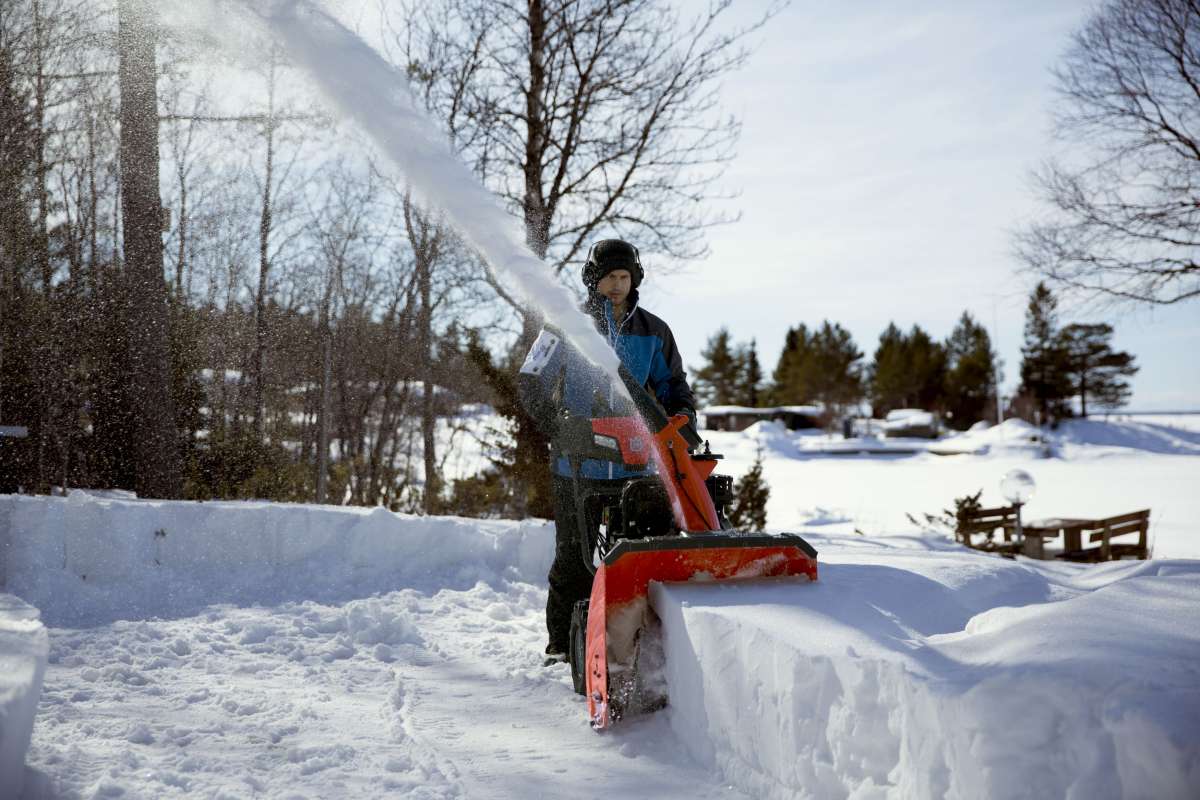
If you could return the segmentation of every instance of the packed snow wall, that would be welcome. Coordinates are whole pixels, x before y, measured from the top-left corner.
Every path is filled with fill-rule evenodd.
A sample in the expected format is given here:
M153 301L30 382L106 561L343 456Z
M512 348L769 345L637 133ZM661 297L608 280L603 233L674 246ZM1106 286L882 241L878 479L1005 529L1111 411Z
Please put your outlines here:
M755 797L988 797L1189 798L1200 783L1200 632L1194 621L1200 602L1200 561L1128 562L1101 567L1060 584L1019 563L969 554L874 555L860 547L850 563L824 563L818 583L789 587L778 581L717 585L654 585L651 602L663 618L672 728L700 763L717 768L728 782ZM840 559L829 547L821 555Z
M177 616L219 603L273 603L292 599L341 600L399 588L469 587L478 581L505 578L533 582L544 581L554 549L553 525L537 520L520 522L400 515L387 510L254 502L196 502L117 499L75 491L65 498L0 495L0 545L3 588L39 608L48 625L77 626L114 620Z
M22 791L25 758L29 745L47 661L49 646L47 632L39 620L37 610L12 595L0 594L0 798L19 797Z

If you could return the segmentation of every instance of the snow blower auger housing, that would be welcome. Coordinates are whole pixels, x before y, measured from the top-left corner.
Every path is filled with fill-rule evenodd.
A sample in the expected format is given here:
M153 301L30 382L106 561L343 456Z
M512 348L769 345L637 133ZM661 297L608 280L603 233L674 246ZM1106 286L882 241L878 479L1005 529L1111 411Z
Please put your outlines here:
M696 453L702 442L686 415L668 416L649 394L622 368L621 375L635 406L622 415L563 419L565 450L573 472L583 561L595 575L590 600L578 602L572 614L569 653L575 691L586 696L589 722L595 730L604 729L624 715L660 709L668 699L660 676L663 657L657 617L648 602L649 582L713 581L774 576L801 576L817 580L817 552L801 536L752 534L732 530L722 511L732 495L732 479L712 473L720 457L707 447ZM580 466L584 458L612 461L631 468L656 463L658 473L632 479L602 494L581 490ZM601 521L599 535L588 529L587 504L600 507Z

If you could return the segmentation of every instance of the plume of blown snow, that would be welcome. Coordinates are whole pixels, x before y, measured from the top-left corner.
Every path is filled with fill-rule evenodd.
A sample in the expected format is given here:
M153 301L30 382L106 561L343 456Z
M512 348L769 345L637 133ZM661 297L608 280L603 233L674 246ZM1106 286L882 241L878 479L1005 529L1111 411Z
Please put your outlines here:
M511 216L453 153L446 138L416 101L404 76L368 44L315 3L305 0L209 0L197 2L176 1L159 6L164 21L179 28L203 31L233 53L246 53L247 30L261 28L280 44L293 64L301 69L331 105L365 132L426 203L442 210L447 219L485 260L500 283L511 288L520 300L538 309L590 360L616 377L619 359L543 261L525 243L523 225Z

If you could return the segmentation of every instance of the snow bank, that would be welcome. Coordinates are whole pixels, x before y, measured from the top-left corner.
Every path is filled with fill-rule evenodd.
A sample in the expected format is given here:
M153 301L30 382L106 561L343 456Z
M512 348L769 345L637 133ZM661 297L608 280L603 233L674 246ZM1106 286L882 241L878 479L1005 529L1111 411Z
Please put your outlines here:
M1167 455L1200 455L1200 432L1157 422L1138 420L1107 421L1096 419L1067 420L1058 429L1055 436L1061 444L1068 447L1088 446L1106 448L1126 448Z
M928 451L940 455L973 454L1009 455L1014 456L1047 457L1052 454L1051 444L1042 430L1022 420L1013 418L994 426L978 428L974 426L968 431L931 444Z
M64 626L187 614L214 603L276 603L291 599L340 600L398 588L470 587L477 581L503 578L542 582L554 550L553 525L539 520L519 522L400 515L386 510L248 502L187 502L120 500L74 492L67 499L0 495L0 519L9 519L7 541L0 541L4 549L8 590L40 608L50 625Z
M22 791L25 758L30 742L48 656L49 644L47 633L39 619L38 611L12 595L0 594L0 797L19 797Z
M743 436L752 441L767 454L775 455L792 456L796 451L796 436L779 420L763 420L752 425L745 429Z
M1200 565L1195 562L1124 563L1094 568L1078 583L1053 584L1043 573L1017 563L962 554L868 555L858 551L852 563L826 563L819 583L787 586L776 580L720 585L655 585L651 599L665 622L671 726L701 763L716 767L733 784L755 797L1022 797L1035 795L1065 797L1189 797L1200 781L1200 633L1194 621L1200 598Z
M1138 451L1164 455L1200 455L1200 432L1170 426L1161 422L1124 419L1107 420L1093 419L1066 420L1053 430L1044 430L1018 419L1010 419L996 426L978 430L974 428L964 433L945 439L930 446L929 451L942 455L965 454L1018 454L1025 452L1036 455L1076 458L1120 452Z

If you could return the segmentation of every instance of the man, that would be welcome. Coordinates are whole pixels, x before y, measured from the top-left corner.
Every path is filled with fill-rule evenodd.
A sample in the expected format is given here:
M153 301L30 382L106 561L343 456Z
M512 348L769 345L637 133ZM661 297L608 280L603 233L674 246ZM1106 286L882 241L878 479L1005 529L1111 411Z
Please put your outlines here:
M560 433L553 421L560 420L564 411L579 417L593 417L595 410L613 404L615 391L610 377L585 359L553 331L544 329L528 354L518 381L524 406L536 420L546 421L553 447L552 476L556 530L556 554L549 575L549 594L546 613L549 641L545 651L547 665L565 660L568 646L571 612L576 601L590 597L592 576L583 561L579 522L570 463L563 453ZM664 321L639 306L638 287L645 276L637 248L623 240L609 239L596 242L590 249L581 277L589 295L584 307L637 382L647 387L669 414L685 413L695 421L695 404L671 330ZM640 474L614 463L588 459L580 464L580 477L591 491L618 488L626 478ZM598 508L587 508L587 530L597 532L600 522Z

